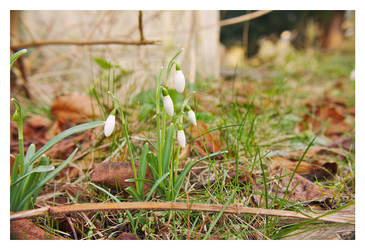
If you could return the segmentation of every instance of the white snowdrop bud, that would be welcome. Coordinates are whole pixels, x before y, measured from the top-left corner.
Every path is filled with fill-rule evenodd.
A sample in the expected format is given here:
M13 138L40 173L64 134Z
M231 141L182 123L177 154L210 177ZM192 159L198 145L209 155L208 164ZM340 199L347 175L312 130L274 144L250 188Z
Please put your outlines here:
M173 116L174 112L174 108L172 100L170 96L168 95L167 95L163 97L163 102L166 113L170 116Z
M110 114L105 122L104 127L104 133L106 137L110 136L114 129L115 125L115 116L114 114Z
M185 133L184 135L184 130L178 130L177 133L177 137L179 145L183 148L185 147L186 142Z
M184 91L185 85L185 78L183 73L179 65L176 65L176 70L174 80L175 88L177 92L182 93Z
M195 126L197 126L196 118L195 114L193 110L189 110L188 113L188 117L191 123Z
M355 70L353 70L350 75L350 79L353 80L355 80Z

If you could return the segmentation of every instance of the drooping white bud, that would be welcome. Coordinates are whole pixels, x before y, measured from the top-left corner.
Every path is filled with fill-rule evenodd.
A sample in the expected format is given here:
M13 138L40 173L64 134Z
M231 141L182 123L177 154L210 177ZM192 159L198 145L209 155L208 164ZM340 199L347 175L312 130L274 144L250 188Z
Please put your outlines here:
M163 102L166 113L170 116L173 116L174 112L174 108L172 100L170 96L168 95L167 95L163 97Z
M355 80L355 70L353 70L350 75L350 79L353 80Z
M188 113L188 117L191 123L195 126L197 126L196 118L195 114L193 110L189 110Z
M115 125L115 115L111 114L110 114L105 122L104 127L104 133L106 137L110 136L114 129Z
M184 130L178 130L177 133L177 138L179 145L183 148L184 148L186 144L186 140Z
M175 88L177 92L182 93L184 91L185 85L185 78L183 73L181 69L177 64L176 66L176 70L175 74L174 79Z

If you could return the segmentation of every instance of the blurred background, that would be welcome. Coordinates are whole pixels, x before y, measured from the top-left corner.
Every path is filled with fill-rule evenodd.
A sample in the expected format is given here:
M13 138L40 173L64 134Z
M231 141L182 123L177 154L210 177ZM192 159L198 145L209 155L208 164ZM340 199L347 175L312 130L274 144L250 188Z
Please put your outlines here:
M354 55L355 42L355 11L268 11L264 14L248 21L241 22L238 18L256 13L248 10L202 11L189 11L11 11L11 48L13 52L24 47L29 49L28 55L21 58L11 73L11 93L29 100L36 104L50 105L56 96L66 93L75 92L86 93L93 82L100 81L103 69L113 68L113 79L118 85L117 92L126 97L123 101L128 102L133 95L151 87L159 70L179 48L185 48L184 53L178 59L189 82L193 83L201 79L208 79L214 81L244 73L249 69L270 64L283 65L283 70L293 71L297 65L291 60L297 52L313 53L319 51L326 53L349 53ZM256 72L253 77L259 78L260 74ZM119 67L109 67L116 64Z

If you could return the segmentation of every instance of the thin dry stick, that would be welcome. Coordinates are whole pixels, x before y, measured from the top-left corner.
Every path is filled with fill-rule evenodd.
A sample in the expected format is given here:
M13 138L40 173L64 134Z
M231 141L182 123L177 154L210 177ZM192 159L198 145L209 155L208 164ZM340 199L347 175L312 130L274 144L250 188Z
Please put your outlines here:
M213 204L207 204L191 203L189 204L181 202L123 202L121 203L94 203L78 204L50 207L45 207L37 209L11 213L10 220L16 220L44 216L47 214L51 216L81 212L98 211L127 210L187 210L205 212L219 212L223 209L223 205ZM275 216L305 219L309 219L324 215L320 213L306 213L306 215L293 211L280 210L246 207L237 205L226 206L224 213L235 214L247 214L258 215ZM323 221L341 223L347 223L354 224L354 214L346 215L342 215L330 214L317 219Z
M225 26L239 23L251 20L269 13L273 11L271 10L262 10L258 11L240 16L238 17L228 19L220 21L220 25L221 27Z
M138 27L140 35L140 41L143 42L145 40L143 32L143 15L141 10L139 11L138 20Z
M160 42L158 41L150 41L146 40L140 41L129 41L113 40L109 40L87 41L76 41L56 40L50 40L46 41L35 41L26 43L11 45L11 49L16 50L23 48L34 47L36 47L48 45L68 45L81 46L102 45L112 45L110 44L119 45L134 45L138 46L145 45L152 45L157 44Z

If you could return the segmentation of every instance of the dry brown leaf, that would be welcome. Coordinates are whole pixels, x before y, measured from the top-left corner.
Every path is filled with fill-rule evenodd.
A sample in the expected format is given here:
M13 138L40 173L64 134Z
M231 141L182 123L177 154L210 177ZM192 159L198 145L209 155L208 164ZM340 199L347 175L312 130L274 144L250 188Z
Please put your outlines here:
M94 101L88 96L81 95L75 94L65 95L56 97L51 108L51 113L57 118L55 119L59 121L63 124L76 124L84 122L91 118L100 116L100 112L98 107Z
M126 232L123 232L114 239L116 240L139 240L139 238L137 238L134 234Z
M46 128L50 127L51 123L51 121L47 118L43 116L39 115L35 115L26 120L28 121L27 122L31 127L36 128L40 128L44 127Z
M350 126L345 121L346 116L350 115L345 107L343 102L329 98L325 98L317 103L319 104L306 103L309 110L309 114L304 115L302 122L300 124L300 130L312 129L315 133L319 133L323 128L323 123L329 123L329 125L325 127L324 133L329 136L334 135L339 135L345 132L350 130Z
M25 152L26 152L29 145L33 143L36 145L37 150L47 142L46 138L46 134L48 129L50 125L50 121L42 116L32 116L24 122L23 127L24 148ZM16 123L12 121L10 129L11 133L11 152L16 154L19 150L18 139L18 132Z
M124 180L134 178L132 166L129 162L106 162L102 163L94 164L94 170L91 176L91 181L98 184L102 184L111 188L116 189L118 185L118 189L124 189L130 186L135 186L135 184L131 182L127 182ZM147 166L146 170L146 174L145 179L152 180L152 175L150 170ZM150 184L145 183L145 191L151 188ZM136 165L136 170L138 173L138 165Z
M191 151L190 146L188 143L181 151L179 156L179 160L180 160L184 159L190 156L190 149Z
M330 190L322 188L298 174L294 174L294 176L288 190L287 200L295 202L301 201L301 202L313 200L324 200L327 198L332 196L333 194ZM277 167L273 167L270 171L270 177L282 177L276 182L274 182L272 193L275 194L278 189L278 197L282 198L284 197L286 188L289 183L292 172L284 168Z
M207 156L206 150L210 153L216 152L221 150L221 143L219 140L220 136L218 131L210 132L206 133L208 130L207 126L201 121L198 121L197 126L191 126L188 130L189 133L192 138L195 139L193 144L195 149L201 157L206 156ZM220 159L224 156L220 155L216 158Z
M51 239L56 240L63 240L64 238L52 235L38 227L33 223L26 219L21 219L23 220L19 220L11 221L10 230L10 238L13 240L44 240L48 239L49 240Z
M296 173L297 173L308 179L313 180L317 179L320 180L333 178L333 177L337 172L337 163L333 162L310 162L302 161L298 168ZM278 156L271 159L273 168L278 167L284 168L290 171L294 171L298 163L298 159L289 159L282 157Z
M354 151L355 149L355 144L354 137L345 137L347 138L342 138L338 140L337 140L332 143L328 145L326 145L330 148L337 148L335 147L343 148L348 151ZM343 157L346 158L346 156ZM333 150L335 149L330 149ZM336 151L338 151L337 149ZM343 152L342 154L344 154Z

